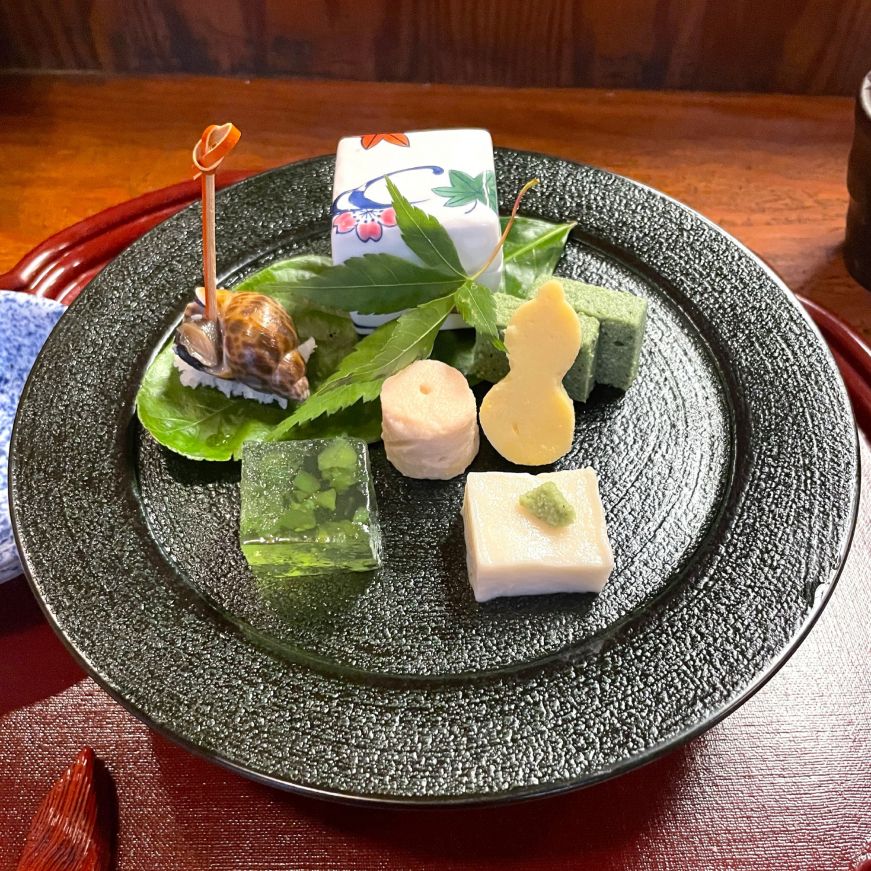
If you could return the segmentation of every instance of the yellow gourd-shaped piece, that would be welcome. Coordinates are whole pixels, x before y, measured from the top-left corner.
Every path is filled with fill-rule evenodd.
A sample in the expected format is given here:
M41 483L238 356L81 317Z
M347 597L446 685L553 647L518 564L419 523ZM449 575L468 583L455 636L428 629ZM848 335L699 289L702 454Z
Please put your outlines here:
M493 447L506 459L515 464L535 466L551 463L565 455L571 448L574 430L574 406L562 384L562 379L577 357L581 343L581 327L577 315L567 303L560 283L554 280L543 284L535 298L519 306L509 322L504 337L510 368L509 374L491 388L482 402L479 415L481 427Z

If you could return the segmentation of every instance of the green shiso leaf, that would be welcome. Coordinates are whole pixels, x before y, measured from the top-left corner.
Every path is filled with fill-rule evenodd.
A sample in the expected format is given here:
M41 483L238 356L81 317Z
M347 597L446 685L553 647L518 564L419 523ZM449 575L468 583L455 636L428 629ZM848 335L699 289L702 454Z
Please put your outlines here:
M404 197L389 177L386 181L403 241L422 262L445 273L465 277L456 248L451 238L438 219L412 204Z
M235 397L229 398L211 387L186 388L181 384L179 374L173 365L173 347L169 344L160 351L146 371L136 399L137 414L142 424L159 443L179 454L197 460L226 461L238 456L245 441L265 438L288 413L276 404L263 405L253 400Z
M539 219L517 217L503 246L503 269L504 291L514 296L525 298L531 288L535 287L539 280L552 274L563 252L569 232L576 225L569 223L556 225ZM501 221L503 229L509 219L502 217Z
M297 437L296 432L300 426L346 409L359 402L370 402L378 398L383 381L416 360L429 356L439 328L452 309L454 301L452 295L419 306L377 329L359 342L355 348L342 362L337 371L288 418L277 426L269 436L270 441Z

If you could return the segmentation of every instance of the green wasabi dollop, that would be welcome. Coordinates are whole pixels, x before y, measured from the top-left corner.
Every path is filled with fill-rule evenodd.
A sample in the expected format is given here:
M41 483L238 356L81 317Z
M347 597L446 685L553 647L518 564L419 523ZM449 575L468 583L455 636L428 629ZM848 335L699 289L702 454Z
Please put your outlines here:
M576 513L573 507L566 499L561 491L551 480L519 496L519 503L534 516L553 527L561 527L571 524L576 518Z

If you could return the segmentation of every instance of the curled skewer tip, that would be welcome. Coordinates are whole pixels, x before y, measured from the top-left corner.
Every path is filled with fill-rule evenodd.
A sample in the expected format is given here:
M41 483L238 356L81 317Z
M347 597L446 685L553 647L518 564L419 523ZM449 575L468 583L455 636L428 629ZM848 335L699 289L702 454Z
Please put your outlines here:
M194 179L203 174L214 174L220 164L239 141L241 133L232 123L228 122L220 125L209 125L205 130L193 149L192 154L193 169L195 173Z

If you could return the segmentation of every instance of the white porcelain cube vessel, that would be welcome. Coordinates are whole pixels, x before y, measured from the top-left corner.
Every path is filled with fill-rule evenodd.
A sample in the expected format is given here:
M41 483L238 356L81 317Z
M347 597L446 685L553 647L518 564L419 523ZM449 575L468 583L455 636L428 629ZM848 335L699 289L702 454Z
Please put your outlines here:
M420 263L418 259L402 240L386 184L388 176L409 201L438 219L452 238L464 269L471 275L484 264L498 242L501 231L499 219L492 141L490 134L483 129L450 129L345 137L338 144L333 193L331 238L333 262L337 264L353 257L373 253L389 253ZM502 276L502 258L500 254L478 281L494 290L500 290ZM360 331L369 331L392 316L370 316L353 313L352 318ZM445 326L462 327L463 321L453 314Z

